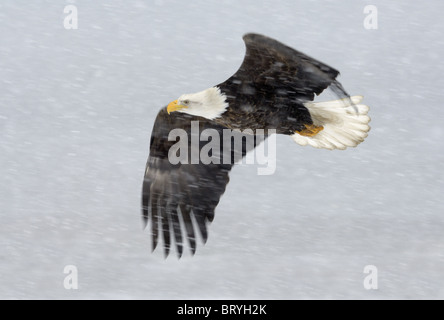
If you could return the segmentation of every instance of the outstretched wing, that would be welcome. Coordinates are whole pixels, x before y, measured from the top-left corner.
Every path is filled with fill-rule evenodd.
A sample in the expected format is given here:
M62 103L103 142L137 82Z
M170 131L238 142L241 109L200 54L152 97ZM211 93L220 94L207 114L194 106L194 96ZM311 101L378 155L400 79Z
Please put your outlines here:
M246 54L243 63L237 72L225 82L219 85L226 92L230 92L235 96L249 93L254 87L254 95L260 94L260 90L264 91L268 94L273 93L273 99L280 96L297 100L301 102L310 101L314 99L315 95L318 95L329 86L340 98L348 97L348 95L336 79L340 72L333 68L300 52L289 47L273 39L257 34L248 34L243 37L246 47Z
M159 112L155 122L151 138L150 153L146 168L142 194L142 211L145 227L151 221L152 244L154 250L158 244L159 234L163 235L165 255L169 254L173 235L179 258L183 252L184 238L183 229L193 255L196 249L196 229L198 229L205 243L208 237L207 224L213 221L215 209L229 181L229 173L234 163L240 159L250 150L254 148L261 138L254 136L253 140L245 134L232 132L237 138L244 136L241 149L237 150L233 146L231 136L227 141L227 136L223 134L225 128L203 118L191 116L180 112L168 114L165 108ZM175 163L169 156L170 152L177 156L179 151L171 148L185 138L187 152L186 163ZM203 147L207 146L213 139L220 139L218 144L219 148L211 148L208 153L211 157L211 162L203 163L199 156ZM174 137L174 141L169 141L169 136L173 129L179 129L182 134L180 138ZM205 141L200 141L205 132L210 132L211 140Z

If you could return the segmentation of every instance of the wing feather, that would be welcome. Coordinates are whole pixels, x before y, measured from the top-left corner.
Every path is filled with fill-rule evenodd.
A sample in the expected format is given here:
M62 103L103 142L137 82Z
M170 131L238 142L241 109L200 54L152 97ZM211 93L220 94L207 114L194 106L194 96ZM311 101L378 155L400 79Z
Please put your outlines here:
M154 192L152 199L151 207L152 217L151 227L152 237L152 248L153 252L156 249L158 241L158 227L159 223L158 212L158 194Z
M181 113L173 113L169 116L164 108L159 113L156 119L151 138L150 154L145 172L142 191L142 219L144 224L151 223L152 244L154 250L159 242L159 234L162 233L165 255L169 255L173 238L179 259L182 255L184 243L182 229L185 231L192 254L196 252L196 231L198 229L204 243L208 238L208 224L213 221L215 210L224 192L229 181L229 172L234 164L234 160L241 158L232 150L227 150L232 154L227 158L233 161L228 164L223 164L224 151L223 131L224 127L205 119ZM168 158L169 150L177 141L168 141L168 136L171 130L178 128L185 130L190 138L191 121L199 121L199 132L209 128L217 130L220 134L221 140L219 152L215 152L220 159L220 164L215 163L205 164L171 164ZM239 153L242 157L257 144L256 139L252 145L245 143ZM202 141L198 147L202 148L208 141ZM190 147L191 141L189 137L188 146Z
M342 86L336 79L339 75L339 71L317 60L278 41L259 34L247 34L243 37L246 47L246 53L243 61L238 71L227 80L217 86L227 95L230 106L235 105L241 106L255 103L255 113L262 112L267 114L278 109L289 108L294 111L293 115L301 119L306 123L310 123L310 116L308 110L302 103L315 99L315 95L321 94L326 88L330 88L338 97L345 98L349 96Z
M181 204L180 209L184 223L185 229L187 234L187 238L190 246L191 252L194 255L196 251L196 243L194 229L193 224L191 218L191 211L189 207L187 205Z

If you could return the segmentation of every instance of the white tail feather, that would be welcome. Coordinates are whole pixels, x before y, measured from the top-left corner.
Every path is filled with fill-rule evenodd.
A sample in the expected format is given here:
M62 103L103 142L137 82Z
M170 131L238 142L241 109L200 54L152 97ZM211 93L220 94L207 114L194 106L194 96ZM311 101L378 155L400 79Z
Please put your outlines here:
M367 136L370 129L369 123L371 118L367 115L369 110L368 106L361 104L363 96L354 96L349 98L316 103L312 102L305 104L309 111L313 120L313 124L317 126L322 126L325 128L313 137L299 135L297 132L292 137L294 141L303 146L310 145L316 148L332 149L345 149L348 147L355 147L362 142Z

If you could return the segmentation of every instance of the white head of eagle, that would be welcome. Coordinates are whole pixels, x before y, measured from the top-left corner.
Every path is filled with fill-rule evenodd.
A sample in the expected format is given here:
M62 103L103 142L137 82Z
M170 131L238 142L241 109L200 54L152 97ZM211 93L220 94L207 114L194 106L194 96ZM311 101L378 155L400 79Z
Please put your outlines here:
M217 86L194 94L185 94L179 97L179 99L170 103L167 108L168 113L175 112L179 112L202 117L211 120L218 118L225 112L228 107L228 103L226 101L226 97Z

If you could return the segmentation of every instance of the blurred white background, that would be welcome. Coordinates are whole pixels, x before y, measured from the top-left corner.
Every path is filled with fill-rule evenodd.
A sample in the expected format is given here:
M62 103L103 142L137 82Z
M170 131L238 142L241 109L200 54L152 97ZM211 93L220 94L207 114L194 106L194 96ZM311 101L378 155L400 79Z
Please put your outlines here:
M0 3L0 258L0 299L172 298L263 299L330 298L444 298L444 111L443 102L444 73L443 2L434 1L427 5L416 1L251 1L87 1L43 1L5 0ZM141 230L140 194L152 125L159 109L183 93L196 92L222 82L237 70L245 53L241 36L249 31L269 35L342 71L340 80L350 94L363 94L370 109L372 131L365 143L352 150L332 152L297 146L289 137L278 136L277 172L271 176L258 176L256 166L236 166L209 230L210 236L206 246L199 245L196 256L187 253L179 261L174 254L164 261L161 249L151 255L149 233ZM379 290L367 291L363 285L365 265L375 265L379 272ZM64 290L64 266L76 265L79 272L79 290ZM64 29L64 6L71 4L78 8L78 30ZM378 8L378 30L366 30L363 25L367 3Z

